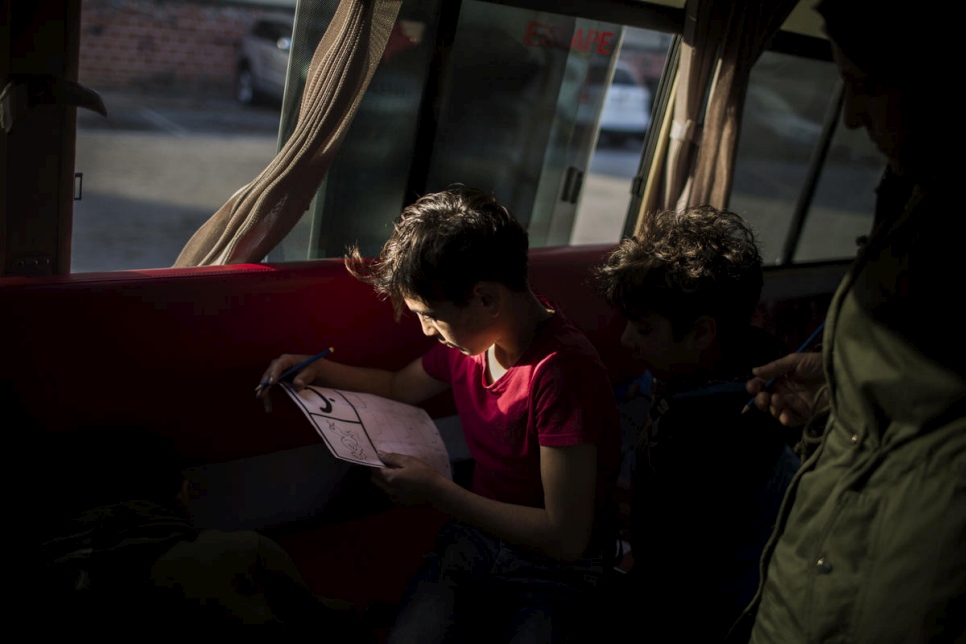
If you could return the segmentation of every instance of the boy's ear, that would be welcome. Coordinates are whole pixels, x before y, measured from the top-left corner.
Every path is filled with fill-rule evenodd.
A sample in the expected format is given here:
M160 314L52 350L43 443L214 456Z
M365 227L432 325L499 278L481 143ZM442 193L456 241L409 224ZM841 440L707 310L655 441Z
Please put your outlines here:
M495 283L481 281L476 284L473 291L474 297L478 299L483 308L495 312L499 310L501 299L501 295L499 289Z
M706 315L702 315L697 318L693 324L691 334L695 347L701 350L704 350L711 346L716 336L716 322L714 318Z

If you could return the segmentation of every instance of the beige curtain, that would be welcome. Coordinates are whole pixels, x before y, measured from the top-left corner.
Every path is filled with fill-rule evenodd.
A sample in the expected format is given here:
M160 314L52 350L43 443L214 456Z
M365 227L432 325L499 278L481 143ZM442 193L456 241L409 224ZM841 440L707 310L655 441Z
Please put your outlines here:
M650 172L658 172L662 180L651 183L652 189L645 192L638 218L637 229L647 214L659 209L679 209L692 205L709 204L725 208L733 177L733 163L749 71L798 0L779 0L763 3L758 0L687 0L680 62L670 107L673 117L666 134L662 130L658 150L666 149L666 155L657 155Z
M751 69L796 4L798 0L774 0L768 3L757 0L728 0L728 23L720 51L719 65L706 111L704 133L714 144L701 147L697 157L691 192L687 200L688 205L710 204L720 208L727 207L734 175L734 163L741 122L741 118Z
M685 20L676 91L673 102L673 118L670 128L662 194L658 200L660 209L675 209L680 198L689 190L687 183L693 164L694 155L703 136L701 121L706 98L715 63L718 44L722 37L723 24L721 18L726 9L725 3L720 0L689 0L685 7Z
M322 181L349 126L380 59L397 16L402 0L341 0L333 18L316 49L309 68L297 123L294 131L275 158L259 176L236 192L191 238L177 259L175 267L258 262L291 230L308 207Z

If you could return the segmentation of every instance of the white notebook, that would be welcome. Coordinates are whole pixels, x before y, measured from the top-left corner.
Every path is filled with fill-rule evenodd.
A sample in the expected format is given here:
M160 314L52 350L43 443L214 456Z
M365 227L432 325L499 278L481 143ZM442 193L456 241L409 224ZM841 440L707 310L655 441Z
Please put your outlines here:
M334 456L345 461L373 467L385 467L376 452L404 454L419 458L448 478L452 479L450 460L446 447L434 422L422 408L371 395L309 385L296 393L288 382L281 382L281 386L305 414Z

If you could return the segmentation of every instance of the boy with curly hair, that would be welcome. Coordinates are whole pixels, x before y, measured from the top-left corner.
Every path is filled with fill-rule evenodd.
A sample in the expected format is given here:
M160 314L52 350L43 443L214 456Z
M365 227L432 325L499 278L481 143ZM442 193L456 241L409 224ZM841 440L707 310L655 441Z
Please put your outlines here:
M748 398L744 385L753 367L769 356L780 356L784 349L770 335L750 324L763 284L761 258L752 232L738 215L705 206L679 212L667 211L650 215L637 237L623 240L595 272L603 296L629 320L621 340L652 376L649 413L641 419L631 490L631 540L635 563L630 573L634 605L647 607L654 632L680 632L683 624L696 641L721 640L757 588L759 556L771 531L783 493L799 464L778 424L764 413L740 413Z
M606 370L591 343L554 305L531 292L528 280L528 241L526 231L492 195L462 186L422 197L403 211L378 259L368 264L355 249L345 258L349 271L392 300L397 316L406 308L418 316L424 333L440 343L398 372L359 368L321 359L301 371L292 381L296 390L310 383L365 392L415 405L450 388L475 466L471 489L462 488L413 456L380 454L386 468L373 470L373 481L399 504L431 504L454 518L439 534L435 550L410 585L390 637L391 642L507 641L521 635L529 641L554 642L572 631L574 618L586 605L585 598L603 578L604 563L613 548L610 494L616 479L620 446L619 420ZM276 382L282 372L306 357L286 355L274 361L261 379Z

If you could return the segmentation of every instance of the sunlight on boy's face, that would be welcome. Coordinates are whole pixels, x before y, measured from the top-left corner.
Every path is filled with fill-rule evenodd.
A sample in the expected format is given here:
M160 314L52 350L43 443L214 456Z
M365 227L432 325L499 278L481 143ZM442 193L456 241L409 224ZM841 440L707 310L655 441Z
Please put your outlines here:
M656 313L650 313L635 321L628 322L621 338L622 344L631 351L632 357L645 363L653 375L661 380L691 371L696 363L698 358L692 344L688 340L690 334L678 341L674 338L671 320Z
M484 340L482 333L482 322L474 318L472 306L460 307L450 302L435 303L431 305L414 298L404 298L405 306L418 317L424 334L435 338L444 345L454 348L467 355L477 355L486 351L492 343Z

